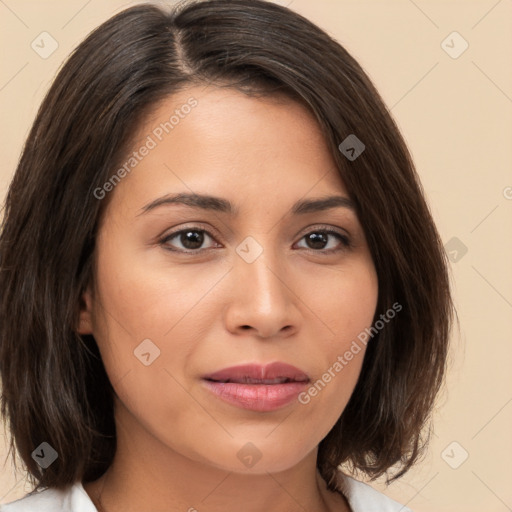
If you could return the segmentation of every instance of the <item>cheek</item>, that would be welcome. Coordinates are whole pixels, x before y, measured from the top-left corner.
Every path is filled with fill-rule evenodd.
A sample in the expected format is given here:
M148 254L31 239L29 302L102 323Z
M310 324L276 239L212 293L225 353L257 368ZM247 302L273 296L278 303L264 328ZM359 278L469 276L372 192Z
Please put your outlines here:
M222 265L189 265L170 257L160 248L141 247L142 242L133 241L128 236L117 243L104 241L102 257L98 270L100 293L104 303L112 314L107 320L121 325L133 339L143 339L152 335L167 342L175 330L180 328L183 321L187 322L190 314L203 307L203 303L208 302L210 293L230 269L229 261Z
M315 277L313 281L317 284L301 291L307 305L326 328L322 339L326 340L325 353L333 355L333 350L342 350L347 343L372 323L376 309L378 297L378 280L374 266L369 256L365 256L349 261L345 266L325 272Z
M101 250L102 257L97 269L98 293L99 300L95 302L94 332L108 376L119 397L130 409L151 410L153 415L158 414L158 404L176 404L175 412L190 403L185 374L204 330L211 326L212 311L208 306L208 295L226 272L223 268L203 273L199 279L192 265L172 268L168 265L153 265L131 247L119 252L115 242L108 242L105 236Z
M98 290L101 301L96 310L95 336L108 377L124 410L130 411L150 432L155 425L169 426L170 419L192 425L201 412L200 407L191 399L183 372L194 349L187 314L198 300L196 296L200 290L190 286L188 294L169 292L169 283L173 278L167 273L168 282L162 283L162 274L139 263L135 264L126 257L114 258L104 257L98 271Z
M322 294L316 294L308 298L312 304L323 305L317 310L322 312L322 319L329 328L329 335L317 338L318 353L322 354L321 360L323 364L317 367L310 386L299 398L299 402L310 412L310 418L322 416L320 439L327 434L344 410L357 383L366 350L366 344L370 338L366 334L366 330L372 325L378 298L378 282L374 266L369 258L357 262L346 268L329 282L328 289Z

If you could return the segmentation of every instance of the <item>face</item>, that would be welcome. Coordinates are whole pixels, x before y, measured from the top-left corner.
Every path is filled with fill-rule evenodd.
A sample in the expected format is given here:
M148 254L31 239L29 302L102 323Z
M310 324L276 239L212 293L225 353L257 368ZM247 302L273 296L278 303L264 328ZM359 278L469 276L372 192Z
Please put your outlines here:
M129 416L134 435L151 435L165 452L239 473L249 471L247 455L260 458L250 471L260 473L289 469L311 453L339 419L357 382L366 349L362 343L354 350L354 339L372 323L378 295L377 276L361 226L316 121L304 107L286 98L251 98L231 89L192 87L168 98L155 109L140 129L121 178L96 193L100 200L110 200L98 233L96 249L96 289L87 289L78 332L94 335L116 396L116 417ZM252 369L216 375L216 383L204 377L237 365L256 365ZM219 199L172 201L175 194L195 194ZM259 367L278 362L296 367L274 367L276 373L266 372ZM342 197L329 205L309 203L329 196ZM244 375L261 379L253 382L244 381Z

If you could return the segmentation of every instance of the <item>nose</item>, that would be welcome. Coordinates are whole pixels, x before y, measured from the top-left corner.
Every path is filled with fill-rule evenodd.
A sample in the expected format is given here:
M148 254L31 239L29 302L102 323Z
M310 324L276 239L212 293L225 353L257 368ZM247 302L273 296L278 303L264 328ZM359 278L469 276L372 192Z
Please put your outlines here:
M295 292L290 271L286 270L283 262L277 262L277 258L266 257L268 252L264 251L255 261L249 263L236 254L234 267L230 273L230 281L225 318L226 325L230 332L238 334L245 334L249 331L262 338L287 337L298 331L302 320L300 298Z

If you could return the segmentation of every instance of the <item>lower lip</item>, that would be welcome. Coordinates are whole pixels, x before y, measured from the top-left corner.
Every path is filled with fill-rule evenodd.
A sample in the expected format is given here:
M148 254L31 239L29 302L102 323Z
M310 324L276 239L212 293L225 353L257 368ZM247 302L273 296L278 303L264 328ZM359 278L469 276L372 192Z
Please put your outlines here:
M308 386L308 382L292 382L280 384L254 384L226 383L203 380L207 388L221 399L235 406L245 409L262 412L272 411L285 406L296 400L298 395Z

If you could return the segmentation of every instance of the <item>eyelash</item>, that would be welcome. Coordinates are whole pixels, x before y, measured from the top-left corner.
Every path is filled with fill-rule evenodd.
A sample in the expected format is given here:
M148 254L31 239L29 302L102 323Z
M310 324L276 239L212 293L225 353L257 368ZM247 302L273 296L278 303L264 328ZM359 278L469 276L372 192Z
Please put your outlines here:
M335 236L341 242L342 246L341 248L331 249L305 249L306 251L328 255L346 250L352 247L349 237L329 227L315 228L303 235L299 241L303 239L308 235L315 233L321 233ZM167 250L178 253L187 254L197 254L215 248L191 250L173 249L166 244L171 240L186 232L197 232L206 233L213 241L215 239L208 230L198 226L190 226L171 233L162 238L159 242Z

